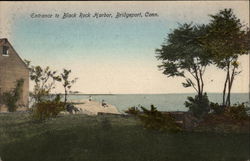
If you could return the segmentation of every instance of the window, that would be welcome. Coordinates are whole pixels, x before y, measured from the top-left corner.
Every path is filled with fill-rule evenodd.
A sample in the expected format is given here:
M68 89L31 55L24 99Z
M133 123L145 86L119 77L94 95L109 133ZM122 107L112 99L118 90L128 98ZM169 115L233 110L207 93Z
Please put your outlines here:
M3 53L2 51L3 56L8 56L9 54L9 47L5 46L3 46Z

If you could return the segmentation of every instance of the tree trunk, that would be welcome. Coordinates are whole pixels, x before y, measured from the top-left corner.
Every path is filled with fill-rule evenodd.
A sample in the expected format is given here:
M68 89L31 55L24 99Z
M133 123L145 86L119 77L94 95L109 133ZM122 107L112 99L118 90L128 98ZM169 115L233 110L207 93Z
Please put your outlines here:
M230 88L231 80L229 75L228 82L228 90L226 102L226 106L229 107L230 105Z
M230 106L231 104L231 98L230 100L231 96L231 92L232 86L234 80L235 72L235 66L232 71L231 78L229 78L228 89L227 102L227 106Z
M203 80L202 71L200 69L199 71L201 83L201 95L203 95L204 81Z
M200 80L198 74L198 72L195 66L194 68L195 74L198 88L198 94L199 100L202 100L202 96L201 89Z
M223 101L222 105L225 106L225 96L227 84L227 79L228 81L227 77L224 84L223 95Z
M227 75L226 75L226 79L224 84L224 89L223 89L223 103L222 104L223 106L226 106L226 100L225 100L225 97L226 97L226 88L227 88L227 84L228 84L229 77L230 77L229 74L231 74L229 73L229 67L228 67L228 69L227 69ZM229 65L228 65L229 66Z
M67 101L67 90L65 88L65 97L64 102L66 105Z

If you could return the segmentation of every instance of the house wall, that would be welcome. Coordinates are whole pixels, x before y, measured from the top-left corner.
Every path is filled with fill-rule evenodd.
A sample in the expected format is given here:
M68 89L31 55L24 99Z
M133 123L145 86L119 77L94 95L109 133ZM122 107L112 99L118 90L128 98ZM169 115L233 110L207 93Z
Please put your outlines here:
M0 39L0 93L7 92L14 88L15 88L16 82L16 81L20 79L24 79L23 91L22 94L21 98L18 102L19 105L28 107L29 86L29 71L25 64L8 41L7 39ZM2 49L3 46L7 46L9 47L8 52L9 50L8 56L3 56Z

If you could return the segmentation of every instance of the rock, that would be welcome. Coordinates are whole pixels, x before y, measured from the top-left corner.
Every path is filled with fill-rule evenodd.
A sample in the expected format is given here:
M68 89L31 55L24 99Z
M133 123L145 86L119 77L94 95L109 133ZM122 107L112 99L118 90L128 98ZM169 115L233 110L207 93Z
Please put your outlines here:
M85 100L80 100L82 101L77 101L71 102L75 105L74 106L80 111L76 113L91 115L96 115L101 112L102 113L120 114L121 114L117 109L116 107L110 104L106 104L108 105L104 107L100 102Z

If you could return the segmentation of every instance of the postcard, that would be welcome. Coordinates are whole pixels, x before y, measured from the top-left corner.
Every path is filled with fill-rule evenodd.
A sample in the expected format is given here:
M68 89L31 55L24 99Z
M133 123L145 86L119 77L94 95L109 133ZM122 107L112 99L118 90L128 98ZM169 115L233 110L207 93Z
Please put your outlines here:
M249 64L249 45L250 41L249 22L249 1L85 1L35 2L1 1L0 6L0 161L138 161L250 161L249 129L250 125Z

